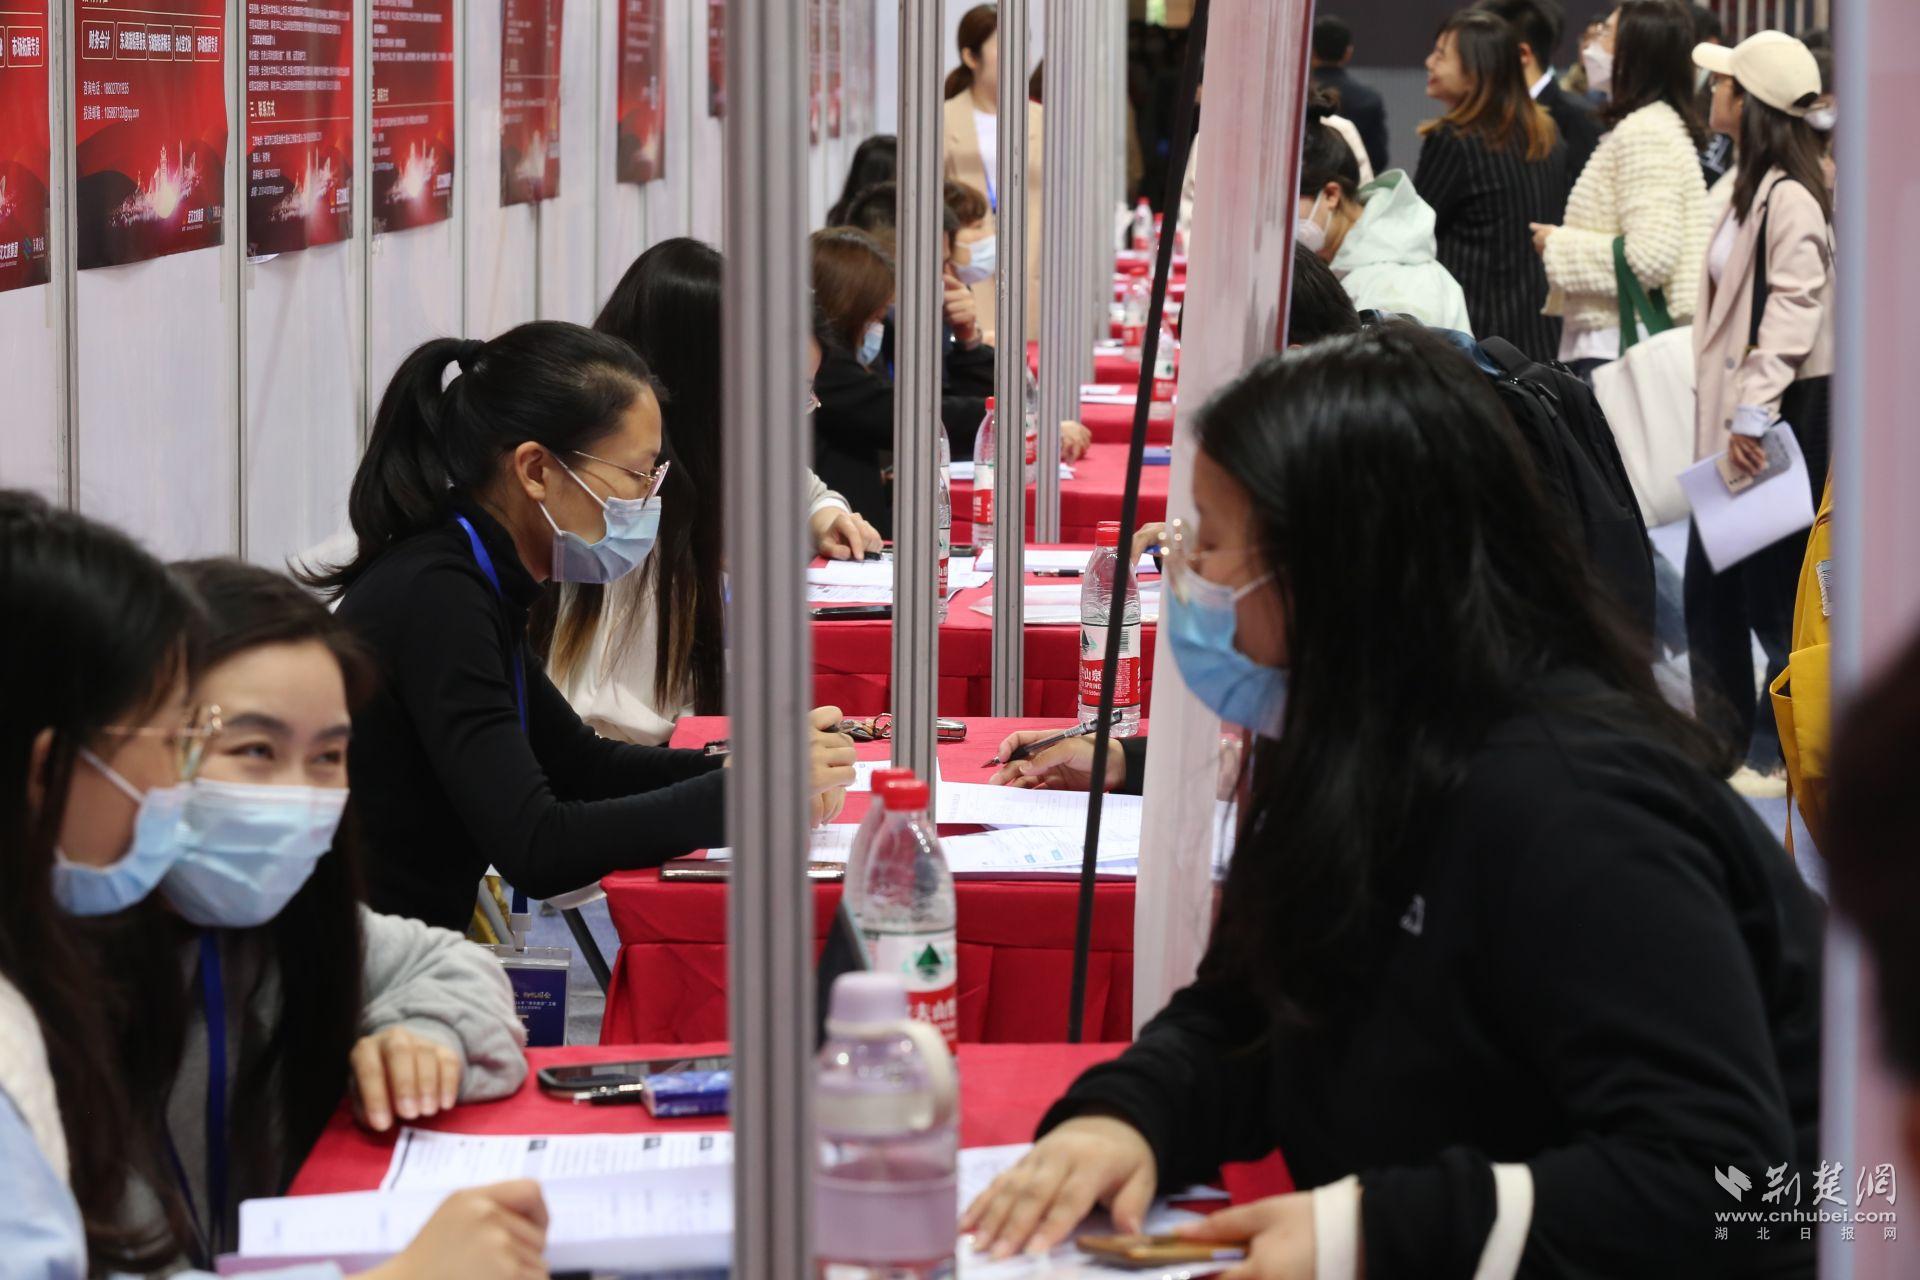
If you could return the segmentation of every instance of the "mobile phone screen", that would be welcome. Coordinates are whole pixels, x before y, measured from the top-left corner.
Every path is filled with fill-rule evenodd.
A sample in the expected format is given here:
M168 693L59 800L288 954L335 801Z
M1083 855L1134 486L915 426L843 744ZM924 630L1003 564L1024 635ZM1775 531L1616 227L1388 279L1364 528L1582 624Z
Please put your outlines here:
M540 1069L537 1079L542 1089L550 1093L569 1095L625 1085L638 1084L652 1074L683 1072L725 1070L730 1066L730 1059L725 1057L676 1058L572 1065Z

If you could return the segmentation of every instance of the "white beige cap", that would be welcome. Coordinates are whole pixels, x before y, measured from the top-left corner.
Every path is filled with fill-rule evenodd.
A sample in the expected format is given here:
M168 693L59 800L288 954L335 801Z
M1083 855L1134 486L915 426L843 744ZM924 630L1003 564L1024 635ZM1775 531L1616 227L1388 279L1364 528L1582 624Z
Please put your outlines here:
M1744 90L1768 105L1796 117L1804 116L1821 93L1820 71L1813 55L1799 39L1780 31L1766 30L1752 35L1732 48L1712 43L1696 44L1692 61L1708 71L1732 76Z

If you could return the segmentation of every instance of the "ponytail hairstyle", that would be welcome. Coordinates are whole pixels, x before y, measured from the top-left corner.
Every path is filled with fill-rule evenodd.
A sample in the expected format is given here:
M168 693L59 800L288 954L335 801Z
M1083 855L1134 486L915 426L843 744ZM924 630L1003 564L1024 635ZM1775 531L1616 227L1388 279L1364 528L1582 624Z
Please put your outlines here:
M645 363L628 344L573 323L546 321L523 324L489 341L440 338L423 343L403 361L384 394L366 451L352 483L348 511L359 546L349 563L300 575L305 585L334 596L345 590L395 543L449 520L452 498L482 490L498 472L503 457L530 440L557 454L589 450L611 433L639 394L656 391Z
M1424 122L1418 129L1423 138L1446 126L1463 136L1477 137L1490 151L1501 152L1517 144L1528 162L1547 160L1559 135L1550 115L1532 99L1519 59L1519 39L1510 23L1483 9L1460 10L1441 24L1437 38L1453 35L1457 55L1473 86L1464 100L1441 117Z
M1337 100L1325 90L1313 95L1307 105L1307 123L1303 143L1298 194L1303 197L1321 191L1330 181L1339 185L1343 200L1355 199L1361 182L1358 162L1345 138L1326 122L1326 117L1337 114Z
M980 4L968 10L958 24L956 41L961 57L960 65L948 74L944 86L944 98L950 100L971 89L976 74L965 62L965 54L972 53L976 60L982 58L985 43L997 33L997 7L992 4Z
M281 1015L257 1027L257 1045L233 1086L228 1148L232 1172L230 1190L234 1200L281 1195L336 1109L349 1084L349 1055L357 1040L364 1001L361 965L340 960L362 955L360 855L351 803L334 842L302 887L273 919L252 929L232 931L234 945L250 948L277 976ZM137 1131L165 1132L167 1106L179 1078L188 1027L195 1016L196 996L177 959L198 933L155 895L105 924L97 941L106 974L122 1008L114 1063L133 1094ZM230 558L173 564L171 571L197 597L206 618L203 671L267 646L316 642L326 647L340 666L350 708L357 706L374 682L370 665L345 624L287 576ZM196 1229L176 1226L176 1253L193 1258L200 1248Z
M175 1238L192 1224L162 1157L161 1134L133 1127L132 1089L113 1048L113 1029L128 1016L91 941L101 922L69 916L52 898L52 871L80 750L101 745L109 728L151 719L181 680L199 667L202 619L191 597L160 563L121 533L21 491L0 491L0 612L11 624L0 629L0 978L20 992L36 1019L56 1090L69 1160L68 1180L80 1210L91 1264L98 1270L147 1273L176 1257ZM160 1200L163 1222L124 1222L128 1191L135 1185L149 1186ZM51 737L43 759L34 758L42 733Z
M848 172L839 198L828 212L826 226L846 225L848 211L863 192L880 183L894 181L897 171L897 136L893 134L876 134L868 137L859 144L849 165Z
M721 336L723 260L717 249L692 238L674 238L654 245L632 264L595 321L595 329L633 346L666 387L662 427L673 464L662 489L663 507L657 547L638 574L657 623L653 701L665 715L688 703L699 716L724 713L724 541ZM605 618L608 587L571 584L563 589L548 662L563 686L587 655L595 630L606 625L621 628L609 650L615 654L633 638L635 617Z

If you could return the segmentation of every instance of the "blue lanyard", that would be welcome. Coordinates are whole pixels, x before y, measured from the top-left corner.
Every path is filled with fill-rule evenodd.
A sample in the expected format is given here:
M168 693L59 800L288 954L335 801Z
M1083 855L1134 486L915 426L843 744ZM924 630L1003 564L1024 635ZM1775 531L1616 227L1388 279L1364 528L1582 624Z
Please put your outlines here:
M456 521L466 532L475 559L498 597L504 600L504 590L492 560L471 522L464 515L456 515ZM510 659L513 675L517 709L523 732L529 732L525 674L522 655L518 643L510 643Z
M986 195L989 202L990 211L997 215L997 194L992 175L983 164L983 175L985 179Z
M167 1137L168 1155L206 1256L198 1261L211 1265L222 1244L228 1200L228 1129L226 1119L227 1099L227 1016L219 939L213 931L202 931L200 938L200 1001L207 1031L208 1073L205 1143L206 1147L209 1214L203 1219L194 1199L191 1184L169 1133Z

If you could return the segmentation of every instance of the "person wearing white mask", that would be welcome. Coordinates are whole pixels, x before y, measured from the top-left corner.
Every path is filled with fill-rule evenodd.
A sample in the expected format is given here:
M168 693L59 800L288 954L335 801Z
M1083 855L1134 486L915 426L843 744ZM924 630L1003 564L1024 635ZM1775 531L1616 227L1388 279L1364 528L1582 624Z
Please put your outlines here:
M549 898L589 885L612 871L652 866L700 848L725 845L722 761L700 753L607 742L585 725L528 650L526 615L546 583L609 583L647 561L657 532L663 471L661 412L648 367L628 343L578 325L536 321L487 341L440 339L422 345L400 365L383 399L348 504L359 547L351 563L303 579L339 596L338 612L369 649L382 679L354 715L353 786L368 848L368 902L376 909L462 930L471 918L479 879L491 867L531 898ZM837 708L813 712L808 772L831 817L853 772L852 743L839 733Z
M298 606L299 627L223 624L218 606L209 637L187 586L121 534L27 494L0 492L0 607L37 625L6 630L0 738L12 766L0 780L6 894L0 896L0 1258L6 1274L69 1280L104 1272L168 1270L233 1247L233 1208L242 1197L277 1194L351 1083L362 1101L406 1099L401 1115L512 1091L527 1071L510 993L498 968L454 935L372 915L355 904L349 851L328 852L342 804L344 671L323 636L338 638L340 627L288 581L229 561L218 572L230 585L272 580L272 596ZM402 1255L366 1274L385 1280L452 1274L507 1280L543 1275L544 1209L537 1186L524 1181L454 1194ZM275 1271L284 1280L338 1280L335 1266ZM381 1101L367 1119L388 1128L395 1106ZM206 695L234 699L233 727ZM206 1046L225 1043L217 1071ZM193 687L205 656L210 684Z

